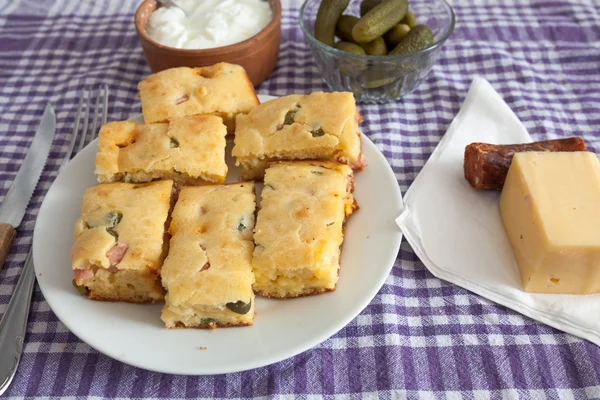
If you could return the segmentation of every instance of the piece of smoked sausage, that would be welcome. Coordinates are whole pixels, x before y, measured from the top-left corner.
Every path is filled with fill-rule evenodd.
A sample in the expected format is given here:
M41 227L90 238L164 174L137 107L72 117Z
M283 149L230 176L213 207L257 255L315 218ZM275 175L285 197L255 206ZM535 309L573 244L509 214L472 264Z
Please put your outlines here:
M464 161L464 170L465 178L474 189L481 189L502 190L514 154L518 152L564 152L587 151L584 140L575 136L570 138L544 141L521 144L503 145L498 145L482 143L471 143L465 148Z

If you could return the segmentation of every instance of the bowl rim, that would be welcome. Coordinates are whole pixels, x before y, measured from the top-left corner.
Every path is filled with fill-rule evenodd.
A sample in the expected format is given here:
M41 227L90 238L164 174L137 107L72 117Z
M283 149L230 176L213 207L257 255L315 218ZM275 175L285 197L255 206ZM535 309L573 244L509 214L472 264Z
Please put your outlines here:
M423 49L414 52L403 54L388 55L380 56L356 54L339 50L334 47L327 45L316 39L312 33L311 34L304 22L303 17L306 6L310 0L305 0L299 11L298 18L301 29L305 36L308 40L324 50L337 55L353 58L361 60L380 61L386 60L387 61L404 60L412 58L419 55L429 53L441 47L453 32L455 27L455 14L453 8L448 2L447 0L436 0L441 2L446 5L450 12L450 23L448 28L440 38L431 45Z
M181 53L190 56L211 56L237 52L246 47L256 42L259 36L264 36L276 30L277 26L281 24L282 9L281 0L265 0L273 4L271 8L273 12L272 20L259 32L247 39L243 41L224 46L202 49L185 49L162 45L150 37L147 32L146 27L141 28L141 9L149 2L159 3L157 0L143 0L136 10L134 17L134 22L138 36L143 40L154 46L157 49L163 51L172 51Z

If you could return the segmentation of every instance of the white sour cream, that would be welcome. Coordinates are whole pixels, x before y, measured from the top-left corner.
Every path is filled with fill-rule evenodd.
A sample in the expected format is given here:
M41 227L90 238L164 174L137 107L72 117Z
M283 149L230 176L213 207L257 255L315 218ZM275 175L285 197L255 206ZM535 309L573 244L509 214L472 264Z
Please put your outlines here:
M161 7L151 14L147 27L147 33L155 41L166 46L184 49L205 49L225 46L243 41L250 38L258 33L268 25L272 18L272 11L268 1L262 0L177 0L177 4L187 11L190 16L186 17L184 12L176 7Z

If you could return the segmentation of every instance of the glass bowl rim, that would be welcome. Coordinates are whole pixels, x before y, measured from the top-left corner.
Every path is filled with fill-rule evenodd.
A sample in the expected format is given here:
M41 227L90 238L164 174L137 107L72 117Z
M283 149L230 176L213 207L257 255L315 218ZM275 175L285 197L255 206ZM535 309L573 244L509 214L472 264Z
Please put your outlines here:
M388 55L381 56L365 55L356 54L339 50L334 47L329 46L316 39L313 34L310 33L303 20L305 8L310 0L305 0L300 9L298 17L300 26L303 33L308 40L322 49L326 52L330 52L336 55L353 58L360 60L375 61L397 61L406 60L422 54L427 54L441 47L453 32L455 27L455 14L453 8L448 2L447 0L433 0L435 1L439 1L446 5L450 13L450 24L442 36L431 45L423 49L413 52L404 54Z

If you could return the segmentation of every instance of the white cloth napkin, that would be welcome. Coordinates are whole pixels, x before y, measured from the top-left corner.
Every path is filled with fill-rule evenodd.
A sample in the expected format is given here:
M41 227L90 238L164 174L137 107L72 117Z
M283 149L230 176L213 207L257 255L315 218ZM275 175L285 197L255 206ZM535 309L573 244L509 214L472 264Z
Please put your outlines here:
M411 246L428 269L437 277L453 283L550 326L600 345L600 294L588 295L558 295L525 293L522 287L518 267L501 221L498 208L499 192L473 190L463 177L463 160L465 146L473 142L483 142L501 144L530 142L531 138L523 125L499 95L484 78L475 77L463 106L441 141L404 197L404 208L397 222Z

